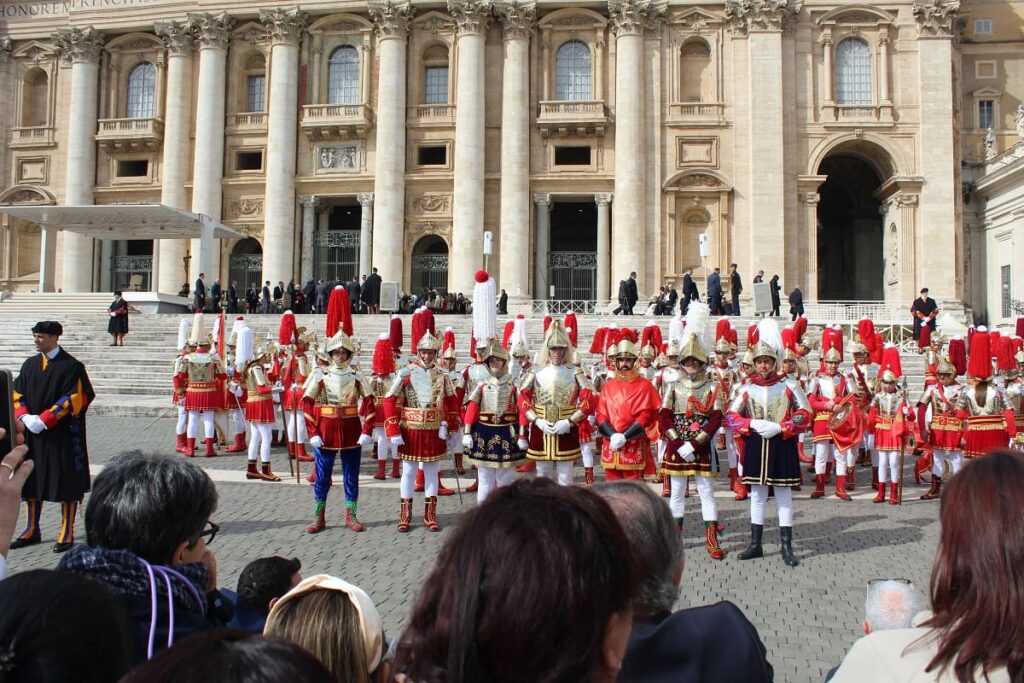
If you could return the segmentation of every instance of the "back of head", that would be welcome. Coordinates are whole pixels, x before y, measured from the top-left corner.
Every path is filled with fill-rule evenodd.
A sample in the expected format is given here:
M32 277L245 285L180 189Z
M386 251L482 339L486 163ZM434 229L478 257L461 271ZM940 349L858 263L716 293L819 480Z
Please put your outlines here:
M184 458L162 454L146 454L136 451L115 457L94 480L85 515L87 541L90 546L107 549L126 549L152 563L169 564L176 546L199 535L216 507L217 495L213 482L199 466Z
M951 666L960 681L973 681L979 667L1007 666L1011 680L1024 680L1024 591L1020 590L1019 573L1024 564L1024 508L1020 501L1020 491L1024 489L1024 452L1004 450L969 461L948 485L941 499L941 535L931 578L931 599L934 616L925 624L940 630L938 653L928 668Z
M258 636L242 631L226 629L211 629L194 634L177 642L170 648L161 651L122 679L119 683L282 683L296 681L307 683L338 683L311 654L294 644L283 640Z
M418 599L400 645L396 669L418 683L489 681L493 683L520 681L547 683L589 680L596 669L607 626L615 615L628 611L638 582L627 539L607 503L589 491L574 487L561 487L547 479L518 481L491 494L486 503L467 513L440 553L435 566Z
M71 683L106 683L118 680L129 668L128 653L131 647L128 621L121 604L105 586L75 574L45 570L34 570L14 575L0 583L0 682L5 683Z
M631 545L640 581L639 589L633 603L636 616L643 617L670 612L680 592L675 580L683 561L683 545L672 515L662 499L643 483L629 481L597 484L593 490L605 499L611 507Z
M296 558L288 559L275 556L260 558L251 562L243 568L237 583L237 594L247 607L265 616L269 611L269 604L272 599L281 597L292 588L295 575L301 570L301 562Z
M922 596L908 583L894 580L873 581L869 586L865 603L865 619L872 632L887 630L912 628L914 618L924 607Z

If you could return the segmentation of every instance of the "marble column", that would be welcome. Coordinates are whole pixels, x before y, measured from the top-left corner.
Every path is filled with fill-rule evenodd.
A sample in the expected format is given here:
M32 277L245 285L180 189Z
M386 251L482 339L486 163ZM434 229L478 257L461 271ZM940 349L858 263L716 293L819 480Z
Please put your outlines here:
M224 159L225 97L226 81L226 53L233 21L226 14L188 14L199 48L199 68L196 107L196 121L193 166L192 212L205 215L217 222L222 218L222 182ZM190 288L200 273L205 273L207 283L219 276L220 264L219 241L214 241L211 228L203 227L201 237L191 241L190 271L189 278Z
M263 280L290 282L294 278L293 259L295 240L294 222L295 216L295 175L296 169L299 62L299 44L305 25L304 15L295 8L260 9L260 20L266 25L271 44L265 196L263 260Z
M64 204L70 206L93 204L96 169L96 137L98 116L98 63L104 35L91 27L59 30L54 37L54 43L63 61L71 63L69 111L74 114L69 117L66 141L67 147ZM61 289L65 292L86 292L92 290L94 260L94 242L92 238L64 230L62 255L63 261ZM45 226L41 261L55 259L55 252L50 252L54 228ZM109 269L110 263L105 263L100 268Z
M806 245L804 249L804 275L805 279L803 293L806 302L816 302L818 295L818 254L817 235L818 231L817 210L820 200L820 196L817 191L801 192L800 200L804 208L804 223L806 231Z
M612 194L595 194L594 198L597 205L597 257L596 298L599 302L610 300L610 262L611 258L610 243L610 205L612 201Z
M302 207L302 231L301 246L300 281L303 285L313 277L313 260L315 248L314 241L317 208L320 204L319 198L315 196L299 196L299 202Z
M360 276L370 274L373 265L372 256L372 230L374 197L374 193L361 193L356 196L361 208L360 233L359 262L359 270Z
M371 3L369 9L378 38L378 54L374 200L374 221L372 225L372 263L377 264L383 281L403 282L405 269L404 220L405 192L406 142L406 52L409 25L413 12L409 2L394 3Z
M615 201L612 208L611 259L612 277L623 279L632 271L637 271L641 282L645 281L646 225L645 179L644 130L643 58L644 48L643 30L651 14L651 4L643 0L608 0L610 18L616 38L615 89L615 167L614 189Z
M474 275L483 263L484 198L485 94L484 49L492 5L486 0L449 0L448 8L457 26L457 47L456 124L454 148L453 218L449 273L449 291L470 294L474 285Z
M186 186L190 170L190 141L191 127L193 55L194 36L191 25L187 21L169 22L156 23L155 32L163 39L168 51L167 72L167 97L165 101L161 189L161 204L185 210L190 208ZM153 291L175 295L188 279L184 266L189 244L188 240L154 240L154 256Z
M535 18L535 7L516 4L503 4L496 9L504 34L501 147L500 214L499 253L501 257L498 284L516 298L525 298L529 289L530 203L529 183L530 177L529 159L530 155L529 40Z
M551 201L550 194L542 193L535 193L532 198L536 207L535 226L535 238L534 275L533 300L545 300L550 297L549 280L550 222L550 215Z

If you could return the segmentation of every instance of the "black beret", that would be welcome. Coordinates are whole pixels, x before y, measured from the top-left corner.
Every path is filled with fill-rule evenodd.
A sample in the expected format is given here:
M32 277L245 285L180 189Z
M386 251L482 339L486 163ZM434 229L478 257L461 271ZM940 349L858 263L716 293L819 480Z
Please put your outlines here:
M35 333L58 336L62 335L63 331L62 325L56 321L41 321L35 324L31 330L34 335Z

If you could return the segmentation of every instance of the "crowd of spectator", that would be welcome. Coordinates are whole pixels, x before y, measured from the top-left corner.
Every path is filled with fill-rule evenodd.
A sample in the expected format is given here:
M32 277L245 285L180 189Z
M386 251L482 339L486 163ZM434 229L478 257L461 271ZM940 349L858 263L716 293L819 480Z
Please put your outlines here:
M341 578L322 574L303 578L299 559L257 558L240 573L235 591L221 590L215 554L217 491L207 474L190 459L132 452L116 457L95 477L85 514L86 542L65 554L55 570L28 571L0 582L0 681L165 683L307 681L374 683L644 681L772 681L773 670L755 624L730 601L675 611L686 565L681 540L668 508L648 486L627 480L590 488L559 486L548 479L523 479L501 489L464 515L444 545L411 610L406 630L389 635L370 595ZM866 591L864 634L831 676L833 681L1024 681L1024 591L1019 590L1019 568L1024 565L1024 509L1017 496L1024 486L1024 453L1003 451L969 462L944 490L941 506L941 531L930 587L931 611L906 579L873 580ZM2 460L6 476L0 476L0 557L17 516L17 488L25 475L24 453L17 449Z

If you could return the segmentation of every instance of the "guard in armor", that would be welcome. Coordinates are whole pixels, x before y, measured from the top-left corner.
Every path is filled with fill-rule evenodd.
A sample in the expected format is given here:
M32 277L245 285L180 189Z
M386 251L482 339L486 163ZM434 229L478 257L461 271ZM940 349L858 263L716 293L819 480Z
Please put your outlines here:
M417 353L417 360L399 371L384 399L385 429L403 462L400 490L400 513L398 527L399 532L408 532L411 526L413 490L419 464L424 467L426 500L423 521L429 531L440 531L436 516L438 476L441 463L447 452L448 424L458 425L460 408L455 390L447 373L434 365L440 346L439 340L427 330L423 330L422 336L413 340Z
M852 500L846 491L846 480L848 472L847 455L838 451L830 426L830 421L838 408L853 400L853 391L846 377L838 371L843 355L831 328L826 328L822 337L822 368L814 374L809 384L806 397L814 412L812 438L814 448L816 489L810 494L811 499L824 497L828 476L828 464L835 460L837 475L835 489L835 496L845 501Z
M173 362L172 379L173 390L172 397L172 405L177 407L176 438L176 451L184 454L187 449L187 438L188 412L185 405L185 397L187 385L187 355L195 348L189 346L189 336L190 327L187 320L181 319L179 325L177 347L179 351Z
M965 387L958 383L956 369L948 358L942 357L936 367L937 382L926 387L917 404L917 421L922 441L928 444L932 454L932 477L929 491L921 496L922 501L940 498L942 483L958 472L962 465L963 454L961 447L963 436L963 422L955 407ZM926 418L930 411L930 421Z
M779 518L782 558L787 566L796 567L799 563L792 550L793 523L792 488L800 484L799 463L796 444L796 435L807 427L811 419L810 406L804 393L799 387L791 386L778 374L777 363L783 352L781 336L774 320L766 319L759 324L758 341L752 351L755 373L738 391L726 414L726 420L744 441L744 482L751 485L751 542L738 556L740 560L763 557L762 543L765 511L769 486L773 486Z
M662 341L662 335L657 323L650 321L642 328L638 374L645 379L653 383L657 370L654 364L659 352Z
M520 385L519 400L520 420L527 443L527 458L537 463L537 475L551 478L556 475L559 485L571 485L573 478L573 462L581 456L579 427L593 411L593 396L589 382L580 368L570 363L575 358L570 338L561 321L553 321L546 331L542 349L533 368L527 374Z
M883 351L883 361L879 376L881 388L871 399L867 422L874 435L874 442L879 456L878 491L874 503L883 503L886 499L886 480L891 482L889 503L893 505L900 504L901 457L914 420L914 414L907 400L906 392L899 390L898 382L902 376L901 364L898 349L890 344Z
M240 316L234 321L231 333L225 342L225 364L228 381L225 387L223 403L227 414L227 422L233 432L233 442L226 449L227 453L247 452L246 435L246 424L244 412L245 396L244 379L238 369L237 354L238 333L245 326L244 319Z
M968 386L962 391L956 404L958 416L966 420L964 431L964 457L968 459L982 456L995 449L1005 448L1016 435L1015 418L1004 393L993 381L991 345L991 339L985 327L979 327L971 340L968 361L968 374L975 382L974 386Z
M313 458L306 453L306 446L308 435L301 404L305 384L313 369L313 364L308 350L316 338L311 332L307 333L305 329L296 327L294 314L290 311L283 313L279 334L279 342L285 351L282 367L281 380L283 387L281 403L287 437L287 444L289 459L296 459L301 462L312 462Z
M189 414L188 435L185 457L194 457L198 427L201 421L204 427L205 457L212 457L216 455L214 448L215 436L214 414L221 403L222 398L218 392L218 382L224 381L227 376L222 361L218 355L211 351L211 340L205 332L203 322L203 313L195 313L189 342L196 350L187 354L177 383L185 386L185 406Z
M455 392L458 405L465 406L466 396L462 373L457 370L457 359L456 342L454 330L450 327L445 330L442 346L441 366L448 374ZM449 435L447 441L448 450L452 453L457 475L464 475L466 471L464 465L463 458L464 452L463 439L458 426L450 424Z
M870 410L871 401L878 389L879 366L871 361L871 350L868 345L876 343L873 323L870 319L863 319L858 324L858 340L851 341L849 350L854 361L849 374L852 388L856 396L855 402L865 413ZM872 486L877 487L878 479L879 457L874 444L875 434L870 430L865 430L859 449L858 464L864 465L870 462L872 470Z
M782 377L792 386L799 387L802 391L806 391L806 377L801 371L801 358L796 341L796 332L792 326L786 326L781 332L784 348L782 363ZM813 459L805 455L804 449L807 432L802 430L797 438L798 456L801 463L813 463ZM742 374L744 383L751 373L748 371ZM752 358L750 363L752 369Z
M941 358L941 351L943 343L943 339L940 334L932 332L930 328L925 332L926 325L922 327L919 339L920 352L923 354L925 361L925 386L929 386L938 382L937 375L937 366Z
M1021 377L1020 367L1024 360L1024 352L1021 345L1022 341L1020 337L1016 336L1005 339L1004 344L1005 348L1001 350L1000 363L1005 381L1004 393L1014 416L1016 433L1010 444L1011 447L1024 450L1024 381Z
M714 363L711 369L712 378L725 402L730 401L741 382L739 375L730 365L729 358L732 348L729 335L735 332L724 318L719 321L716 332ZM738 450L735 433L727 424L723 424L718 435L719 450L726 450L728 464L730 488L739 502L748 498L748 490L741 480Z
M374 421L375 405L374 398L360 375L350 365L356 349L355 343L344 330L339 330L324 344L324 352L332 362L324 373L307 382L301 399L311 444L314 448L316 479L314 486L314 520L306 529L307 533L314 534L324 529L326 500L332 483L332 474L336 458L341 457L346 511L345 526L358 533L365 529L357 518L358 482L362 446L370 443Z
M508 353L493 339L484 352L484 362L491 372L491 376L487 381L479 383L467 400L465 414L465 424L462 442L478 472L479 482L476 501L482 504L493 489L511 484L514 479L514 468L524 459L526 443L519 443L518 394L516 386L508 369Z
M264 366L274 352L272 343L254 348L254 340L252 332L247 326L239 330L236 366L241 379L245 384L245 417L251 428L246 478L275 482L281 479L271 471L270 458L273 426L276 422L273 397L274 388L266 373ZM240 398L244 393L238 385L235 396ZM262 464L262 469L257 471L257 453Z
M662 396L660 422L667 446L661 465L661 472L671 483L670 509L681 532L683 528L685 504L684 491L688 477L695 477L704 520L706 548L712 559L723 560L725 553L718 544L718 516L714 493L714 478L721 472L713 438L722 424L724 403L718 387L707 373L708 353L703 343L703 337L710 314L708 305L698 302L691 302L686 315L687 321L678 356L682 358L682 368L677 379L665 387Z
M369 389L374 399L374 417L371 434L377 448L377 469L372 478L383 481L386 477L388 457L392 459L391 478L400 478L400 461L385 431L383 400L395 377L395 364L394 349L391 334L382 333L376 343L371 363L371 377L368 384Z

